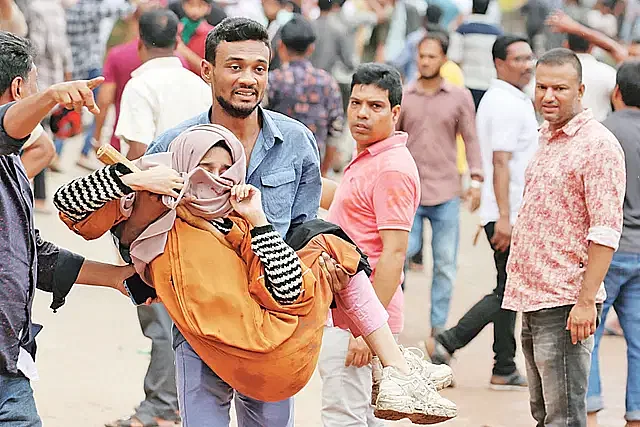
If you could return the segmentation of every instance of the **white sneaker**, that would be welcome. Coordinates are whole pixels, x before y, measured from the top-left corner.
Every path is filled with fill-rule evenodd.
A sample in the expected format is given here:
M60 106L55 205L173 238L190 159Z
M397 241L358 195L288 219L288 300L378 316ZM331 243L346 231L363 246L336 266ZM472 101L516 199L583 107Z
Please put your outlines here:
M405 418L416 424L434 424L446 421L457 416L457 408L455 404L439 395L434 385L424 378L419 372L415 371L408 375L404 375L391 366L383 368L383 375L374 413L377 418L388 420L399 420Z
M432 382L438 391L450 386L453 380L453 370L446 364L438 365L431 363L424 358L424 353L419 348L411 347L407 347L399 346L411 370L417 370L421 372L423 376Z

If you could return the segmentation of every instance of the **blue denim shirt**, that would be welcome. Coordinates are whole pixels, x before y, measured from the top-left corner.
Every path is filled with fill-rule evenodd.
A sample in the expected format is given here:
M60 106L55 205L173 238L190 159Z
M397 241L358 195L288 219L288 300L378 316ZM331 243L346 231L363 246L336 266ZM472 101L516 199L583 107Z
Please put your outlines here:
M56 309L63 305L66 296L77 277L84 260L81 256L69 252L43 240L34 226L33 217L33 199L29 181L18 154L27 139L17 140L7 135L4 129L4 121L6 112L13 103L0 106L0 374L18 374L17 363L20 346L25 347L33 356L35 351L34 336L39 327L31 324L31 310L36 288L53 293L52 309Z
M299 224L316 218L320 200L321 188L318 148L312 132L301 123L286 116L259 107L259 113L262 118L262 127L248 163L247 182L261 191L263 204L267 218L280 234L284 237L292 224ZM146 154L150 154L167 151L172 140L185 130L196 125L211 123L209 110L166 131L150 144Z

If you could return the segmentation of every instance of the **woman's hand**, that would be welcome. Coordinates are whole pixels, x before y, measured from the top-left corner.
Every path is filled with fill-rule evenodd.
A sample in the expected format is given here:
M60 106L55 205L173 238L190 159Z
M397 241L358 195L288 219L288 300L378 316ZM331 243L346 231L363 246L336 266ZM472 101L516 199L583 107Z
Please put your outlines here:
M126 175L121 177L122 182L135 191L148 191L152 193L169 196L177 198L184 185L184 180L178 172L169 167L163 166L156 166L147 170Z
M260 191L252 185L246 184L240 184L231 188L231 203L235 211L255 227L263 226L269 224L262 206L261 195Z

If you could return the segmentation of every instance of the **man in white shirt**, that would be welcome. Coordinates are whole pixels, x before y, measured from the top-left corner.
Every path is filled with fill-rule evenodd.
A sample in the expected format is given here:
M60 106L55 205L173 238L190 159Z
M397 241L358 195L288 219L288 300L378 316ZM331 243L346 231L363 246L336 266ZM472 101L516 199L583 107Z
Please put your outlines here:
M174 13L165 9L156 9L143 14L139 21L139 55L143 64L131 73L132 77L125 87L122 97L120 118L115 131L115 135L129 144L128 158L133 160L143 155L148 145L163 132L208 109L212 105L211 89L201 78L183 67L180 59L174 56L179 21ZM144 425L173 425L172 421L179 421L175 375L174 353L172 348L171 319L162 303L138 307L138 316L143 334L152 341L151 359L144 383L145 399L128 419L120 420L108 425L118 427Z
M568 34L565 47L567 47L577 54L582 66L582 80L585 86L585 90L582 101L583 107L591 109L595 119L601 122L605 120L612 110L611 105L611 97L616 84L616 70L612 67L604 63L597 60L591 53L594 46L579 34Z
M455 351L465 346L490 323L494 323L494 343L495 361L490 387L497 390L522 389L527 386L526 378L519 373L514 360L516 348L514 333L516 312L501 309L507 276L506 271L512 227L516 219L523 195L525 168L537 149L538 141L537 123L534 108L530 99L523 91L530 81L533 73L533 52L525 38L507 35L497 38L491 50L498 78L492 81L479 106L476 118L478 137L482 152L483 169L487 177L494 177L482 189L480 216L487 236L492 246L497 272L497 285L493 292L482 299L463 316L456 326L439 334L426 343L434 363L448 363Z
M201 112L211 105L211 91L207 84L198 76L184 68L179 58L174 55L176 39L170 36L177 30L178 16L167 10L156 10L145 14L140 19L139 55L143 64L131 73L132 78L126 85L122 95L120 119L115 131L116 136L124 140L130 147L126 157L136 159L144 154L148 145L162 132Z

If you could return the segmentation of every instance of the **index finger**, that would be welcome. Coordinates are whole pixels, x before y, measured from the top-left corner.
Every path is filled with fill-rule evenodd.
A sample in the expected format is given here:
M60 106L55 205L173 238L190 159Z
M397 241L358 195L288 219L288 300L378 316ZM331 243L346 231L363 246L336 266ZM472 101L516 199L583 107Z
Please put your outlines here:
M83 88L79 90L83 103L88 109L91 113L95 115L101 113L95 101L94 96L92 91L86 88Z
M348 367L352 365L354 360L354 354L353 350L349 350L347 354L347 356L345 360L345 367Z
M572 323L571 328L571 336L572 344L575 345L576 345L578 341L578 337L579 331L578 332L579 326L579 325Z
M89 89L92 90L99 86L100 85L105 81L105 78L103 76L99 76L99 77L94 78L87 81L86 84Z

